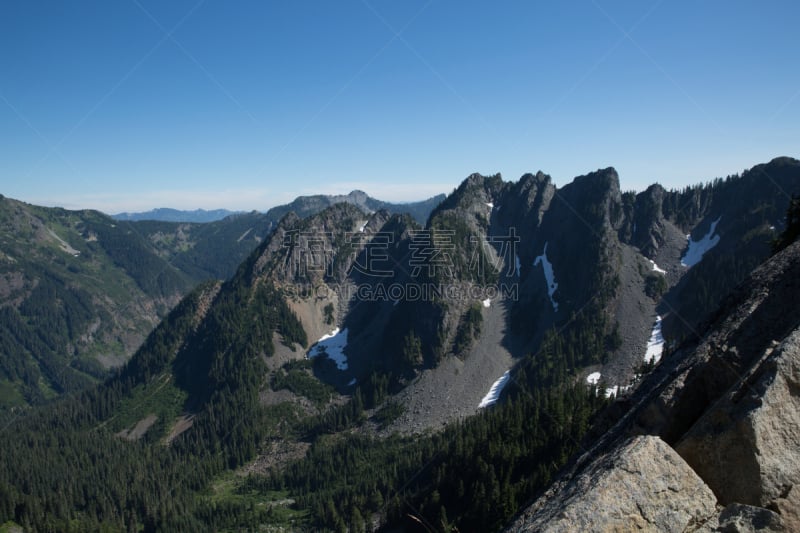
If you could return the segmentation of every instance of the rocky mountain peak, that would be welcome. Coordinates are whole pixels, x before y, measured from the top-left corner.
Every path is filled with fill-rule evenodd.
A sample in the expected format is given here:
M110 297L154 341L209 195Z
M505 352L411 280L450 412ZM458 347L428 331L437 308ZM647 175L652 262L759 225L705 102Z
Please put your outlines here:
M567 208L573 211L584 208L584 223L604 231L618 230L624 220L623 215L621 194L618 175L613 166L584 175L579 176L559 190L558 196L562 198Z
M621 196L619 178L617 171L612 167L608 167L574 178L572 182L564 187L572 187L583 192L583 194L594 194L605 199L619 202Z
M317 285L332 276L338 279L345 277L358 245L355 241L346 239L347 232L354 234L366 229L371 217L353 203L337 203L309 217L302 219L292 212L284 216L271 236L259 248L253 271L255 278L265 275L280 283L295 283ZM376 220L384 220L389 216L384 210L377 215Z
M780 156L772 159L767 165L780 166L796 166L800 165L800 160L792 157L784 156Z
M520 179L517 186L520 191L540 190L553 182L552 181L551 177L539 170L536 174L526 173Z
M493 203L494 199L503 188L503 182L500 174L496 174L492 176L486 176L477 173L473 173L461 182L454 192L445 199L434 211L431 216L443 211L457 209L468 210L478 206L486 207L486 204Z
M641 250L644 255L651 258L656 256L658 251L664 244L667 238L665 234L665 221L663 213L663 203L667 193L660 184L654 184L635 196L634 213L632 217L631 235L630 242Z
M619 177L615 167L607 167L576 177L573 181L576 183L580 183L590 181L605 183L610 187L616 184L616 188L619 189Z
M350 201L360 206L365 206L369 197L367 193L361 190L354 190L346 195L349 200Z

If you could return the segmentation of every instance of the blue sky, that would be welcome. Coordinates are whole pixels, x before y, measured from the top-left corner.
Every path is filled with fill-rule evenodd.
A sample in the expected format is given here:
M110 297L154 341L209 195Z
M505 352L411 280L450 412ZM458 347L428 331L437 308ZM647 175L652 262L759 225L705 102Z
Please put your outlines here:
M796 28L800 7L796 1L677 0L499 1L401 0L279 1L224 2L220 0L158 1L147 0L21 1L0 1L0 193L33 203L114 212L158 207L264 209L302 194L340 193L359 188L385 200L405 201L451 191L467 174L501 172L507 181L541 169L562 186L577 175L608 166L617 167L624 189L641 189L655 181L674 188L736 172L779 155L800 156L800 40Z

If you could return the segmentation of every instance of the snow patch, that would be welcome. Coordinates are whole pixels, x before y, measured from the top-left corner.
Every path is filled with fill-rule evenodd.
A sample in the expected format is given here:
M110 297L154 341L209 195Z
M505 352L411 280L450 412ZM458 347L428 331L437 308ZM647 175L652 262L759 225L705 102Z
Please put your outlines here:
M488 392L481 401L478 407L480 409L496 403L499 398L500 394L510 378L510 371L506 371L502 376L495 381Z
M599 372L594 372L590 374L589 374L586 379L587 383L591 385L597 385L599 382L601 378L601 373Z
M656 363L660 361L665 342L662 332L662 318L658 315L657 317L651 333L650 339L648 341L646 353L643 360L647 363L651 362Z
M554 279L554 275L553 268L546 255L548 243L546 241L542 255L536 257L533 266L538 266L539 263L542 263L549 297L554 310L556 313L558 310L558 304L553 297L554 292L557 290L558 286Z
M360 226L358 231L363 233L368 223L368 222L369 221L365 222Z
M653 271L666 275L666 271L658 267L658 266L653 259L648 259L651 265Z
M613 395L615 398L619 396L620 393L625 393L631 390L634 385L630 384L625 386L620 386L616 385L605 390L605 398L609 398Z
M483 307L488 308L489 308L491 304L491 300L492 299L488 298L482 301L482 303Z
M252 227L248 229L237 239L237 242L240 242L247 237L249 233L254 229Z
M521 263L518 255L515 254L515 276L518 277L520 276Z
M356 378L352 378L350 382L348 382L348 386L352 386L356 384L357 382Z
M699 241L693 241L689 235L686 236L689 242L687 251L681 261L681 265L685 267L689 267L693 266L701 261L705 253L717 245L720 239L720 235L714 235L717 225L722 217L712 222L707 234L702 237Z
M48 233L49 232L50 236L54 238L58 243L61 249L65 252L76 257L81 253L75 249L64 240L60 237L51 229L47 228Z
M494 204L491 202L487 202L486 205L491 209L495 208L494 207Z
M344 354L344 350L347 345L348 333L347 327L343 331L337 328L329 334L323 335L312 348L308 351L308 358L310 359L320 355L325 355L336 363L338 370L348 370L347 356Z

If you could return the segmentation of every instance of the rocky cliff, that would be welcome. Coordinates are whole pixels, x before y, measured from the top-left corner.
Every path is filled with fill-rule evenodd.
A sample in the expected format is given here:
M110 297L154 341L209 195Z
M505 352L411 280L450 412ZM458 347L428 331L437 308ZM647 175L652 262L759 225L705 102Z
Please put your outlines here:
M566 328L577 314L591 315L604 338L599 349L582 349L568 364L582 376L597 375L606 395L626 391L647 358L661 357L661 344L649 345L662 316L667 345L693 336L698 320L718 305L721 298L769 254L769 243L789 198L780 191L800 189L800 162L784 158L759 166L744 174L681 191L668 191L656 184L641 193L621 192L618 174L613 168L598 169L557 188L546 173L528 174L513 183L499 176L472 175L432 211L424 229L409 218L357 207L358 193L336 210L326 210L305 219L289 214L278 226L255 267L284 287L303 285L317 291L291 299L290 305L299 316L311 342L338 327L348 332L346 351L352 372L332 381L344 392L343 383L360 382L375 373L388 374L393 393L407 388L401 401L407 408L400 428L440 427L442 422L473 414L491 385L528 354L538 352L546 332ZM326 256L319 256L320 272L287 271L286 254L312 252L315 246ZM409 286L434 290L419 296L406 293ZM323 319L328 304L337 309L332 321Z
M800 290L800 243L794 244L759 267L723 304L695 341L684 343L647 378L632 397L626 413L558 479L552 487L517 518L508 531L634 531L799 531L798 510L800 506L800 454L797 447L800 431L800 317L796 311Z

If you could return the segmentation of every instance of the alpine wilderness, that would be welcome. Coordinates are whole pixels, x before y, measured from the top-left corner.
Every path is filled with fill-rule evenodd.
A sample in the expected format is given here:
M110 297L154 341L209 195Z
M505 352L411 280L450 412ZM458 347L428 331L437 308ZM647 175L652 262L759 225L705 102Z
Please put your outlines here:
M800 160L778 157L737 174L678 189L654 184L638 192L622 190L614 167L586 173L559 187L542 171L509 182L498 175L471 174L449 194L409 204L378 201L364 193L304 196L266 212L206 212L105 215L99 211L47 208L0 196L0 525L2 531L672 531L800 531L800 313Z
M350 195L299 197L287 206L278 206L264 213L255 212L235 214L204 224L145 219L133 221L117 220L93 210L72 211L35 206L4 197L0 203L0 259L0 302L3 354L0 382L0 407L6 408L21 404L35 404L104 380L110 369L119 368L135 352L152 329L182 297L203 280L229 278L244 259L269 235L284 214L292 210L307 216L337 202L407 211L423 219L441 197L403 205L383 203L355 190Z
M800 532L800 71L797 67L799 3L637 0L507 1L404 0L304 1L127 0L71 2L0 2L0 533L179 532L491 533L496 532Z

